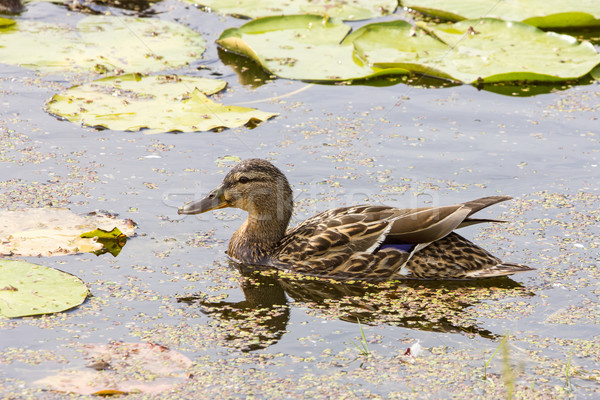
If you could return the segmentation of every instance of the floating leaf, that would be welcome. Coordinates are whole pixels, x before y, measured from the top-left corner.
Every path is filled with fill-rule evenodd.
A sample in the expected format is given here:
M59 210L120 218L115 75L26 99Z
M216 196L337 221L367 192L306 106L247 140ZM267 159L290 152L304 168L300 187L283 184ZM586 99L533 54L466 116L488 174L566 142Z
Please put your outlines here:
M65 93L55 95L47 104L47 111L73 122L93 126L100 126L116 130L136 131L147 128L146 133L206 131L217 128L232 128L263 121L278 114L265 112L251 108L228 106L213 102L205 95L218 92L226 86L226 82L221 80L181 76L150 76L144 77L139 74L129 74L120 76L103 78L86 84L69 88Z
M382 68L393 67L405 68L415 72L468 83L514 81L562 81L576 79L586 74L600 62L600 56L589 42L581 43L571 36L542 31L527 24L490 19L467 20L452 24L426 25L427 29L443 42L435 43L418 30L412 34L407 26L394 23L371 24L369 31L354 40L355 46L361 57Z
M10 318L43 314L54 313L64 311L79 305L85 300L88 294L88 289L80 279L70 274L51 268L22 261L0 260L0 314Z
M429 65L443 64L442 70L461 81L470 83L480 80L484 82L519 81L525 80L542 81L560 81L576 79L585 75L600 63L600 56L589 42L579 42L571 36L544 31L523 23L502 21L495 19L481 19L479 20L467 20L452 24L431 25L427 28L452 48L451 52L441 60L433 60Z
M295 15L279 17L265 17L250 22L239 28L232 28L224 31L217 41L219 45L228 50L252 58L270 72L282 78L316 81L339 81L370 78L381 74L378 70L371 67L355 56L352 40L355 36L351 35L344 40L351 28L347 25L314 15ZM389 70L385 73L407 73L407 70Z
M600 80L600 65L597 65L590 73L590 74L594 79L599 80Z
M99 251L103 249L102 242L93 238L82 238L81 233L98 228L110 231L116 227L127 236L132 236L134 232L134 223L130 220L120 220L111 215L99 213L91 213L85 216L78 215L65 208L32 208L13 211L0 210L0 255L23 256L47 256Z
M346 37L350 28L345 24L307 15L264 18L247 23L241 27L226 30L216 42L224 48L250 57L277 76L310 81L337 81L370 78L377 75L415 72L466 83L517 81L529 80L550 82L576 79L586 74L600 62L600 56L589 42L581 43L571 36L542 31L526 24L493 19L467 20L454 24L426 25L426 31L414 27L402 20L366 25Z
M84 345L83 349L89 356L88 370L80 370L64 371L56 375L37 380L35 384L54 391L87 395L93 394L98 395L121 394L136 392L147 393L158 393L171 389L175 385L186 380L188 376L184 371L192 365L191 359L182 354L159 345L150 343L134 343L112 342L107 345L97 344Z
M124 234L116 227L110 231L99 228L89 232L82 233L79 237L86 238L92 238L99 243L104 247L94 253L98 255L108 252L116 257L127 242L128 237Z
M4 28L15 24L16 23L14 20L0 17L0 28Z
M435 15L442 18L457 21L465 19L492 18L514 21L519 21L542 28L558 28L596 26L600 26L600 3L596 0L580 0L576 2L572 2L561 0L514 0L508 1L486 0L403 0L402 5L427 14Z
M374 18L393 13L398 5L398 0L295 0L289 1L271 0L186 0L203 7L207 7L222 14L237 15L254 19L260 17L299 14L310 14L333 17L345 20L358 20Z
M49 73L64 72L131 72L135 71L148 72L183 66L190 62L200 58L205 49L205 40L197 33L179 24L155 19L143 19L128 17L91 16L80 20L76 29L69 26L22 20L9 29L0 29L0 62L17 65Z
M241 158L237 156L231 156L227 155L225 156L219 157L214 161L216 162L218 167L220 168L227 167L232 167L232 165L236 164L241 161Z
M446 44L431 36L425 31L415 27L403 20L372 24L364 26L352 34L355 36L353 43L357 56L371 64L376 64L385 68L402 65L405 69L434 76L445 78L451 77L441 71L432 72L432 68L421 65L428 60L443 60L450 50Z

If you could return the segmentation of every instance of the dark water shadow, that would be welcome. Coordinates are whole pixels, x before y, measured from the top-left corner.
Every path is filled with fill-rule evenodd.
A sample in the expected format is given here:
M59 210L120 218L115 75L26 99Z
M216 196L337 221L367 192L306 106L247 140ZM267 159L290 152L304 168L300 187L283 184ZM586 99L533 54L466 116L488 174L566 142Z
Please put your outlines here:
M467 281L428 281L412 280L389 282L379 284L347 283L289 274L230 262L230 266L241 272L240 284L245 300L238 302L206 301L203 294L194 295L178 298L178 302L200 308L203 313L214 318L232 322L243 331L253 336L254 342L242 347L243 351L263 349L277 342L287 331L291 306L295 303L300 303L323 314L333 315L342 321L372 325L386 324L424 331L467 334L493 339L501 335L480 327L472 318L457 318L475 304L488 299L491 292L506 291L511 296L531 297L535 294L512 279L505 277ZM239 340L239 333L233 332L227 340Z
M505 96L516 97L530 97L540 95L553 93L570 89L576 86L583 86L590 85L596 81L588 74L580 79L572 81L551 83L545 82L506 82L490 84L473 85L479 90L487 91Z

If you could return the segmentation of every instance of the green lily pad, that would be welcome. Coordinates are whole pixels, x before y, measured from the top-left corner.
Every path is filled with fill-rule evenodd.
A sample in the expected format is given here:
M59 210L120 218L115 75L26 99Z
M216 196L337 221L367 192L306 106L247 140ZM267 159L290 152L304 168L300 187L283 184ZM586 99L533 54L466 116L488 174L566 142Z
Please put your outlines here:
M80 305L88 295L88 289L80 279L67 273L51 268L22 261L0 260L0 314L10 318L61 312Z
M466 20L455 24L425 25L425 31L402 20L365 25L349 35L350 26L315 16L298 15L279 17L268 17L249 22L241 27L226 30L217 41L220 46L254 59L270 72L280 77L310 81L341 81L371 78L378 75L414 72L464 83L519 81L542 81L547 82L573 80L585 75L600 62L600 56L589 42L581 43L571 36L542 31L524 23L503 21L495 19Z
M16 23L14 20L6 18L0 17L0 28L3 28L14 25Z
M509 1L487 0L402 0L403 6L428 14L455 21L466 19L491 18L523 22L541 28L558 28L596 26L600 26L600 2L596 0L581 0L574 2L559 0L513 0Z
M48 73L67 72L94 72L98 73L149 72L184 66L190 62L200 58L205 49L205 40L197 33L179 24L155 19L143 19L128 17L91 16L82 19L75 30L70 26L31 21L20 21L7 29L0 29L0 62L17 65Z
M273 74L283 78L311 81L339 81L370 78L382 74L379 70L368 65L355 56L352 40L356 35L351 35L344 40L351 28L347 25L314 15L294 15L278 17L265 17L250 22L239 28L225 30L216 42L227 50L252 58ZM389 69L384 72L390 74L406 74L407 70L397 69Z
M276 113L263 112L252 108L223 105L212 101L205 95L217 93L226 86L226 82L221 80L182 76L143 76L139 74L126 75L103 78L83 85L71 87L65 93L54 95L47 105L47 111L72 122L118 130L135 131L146 129L145 133L206 131L218 128L231 128L264 121L276 115Z
M552 82L576 79L585 75L600 63L600 56L589 42L579 42L572 36L546 32L526 24L485 18L478 20L467 20L452 24L431 25L427 28L452 48L448 58L443 60L444 69L454 77L464 82L474 82L479 79L484 82L517 81L527 80Z
M600 65L597 65L590 73L590 74L594 79L599 80L600 80Z
M367 63L376 65L382 68L399 67L411 71L444 78L452 78L442 71L435 71L422 63L432 60L443 59L450 52L447 45L434 37L430 36L426 31L415 27L403 20L394 21L367 25L356 31L353 41L356 55Z
M398 5L398 0L292 0L288 1L274 0L187 0L187 1L216 11L222 14L241 16L254 19L269 16L304 14L309 14L333 17L345 20L360 20L374 18L393 13Z
M355 40L355 47L360 50L361 56L380 68L398 67L421 73L468 83L483 83L517 81L539 81L550 82L576 79L587 74L600 62L600 56L589 42L581 43L571 36L542 31L524 23L510 22L494 19L464 20L454 24L425 25L426 29L442 41L436 44L417 33L413 36L417 42L414 48L409 48L413 41L404 42L393 38L399 28L406 31L407 27L398 27L392 24L379 24L380 28L374 37L364 35Z

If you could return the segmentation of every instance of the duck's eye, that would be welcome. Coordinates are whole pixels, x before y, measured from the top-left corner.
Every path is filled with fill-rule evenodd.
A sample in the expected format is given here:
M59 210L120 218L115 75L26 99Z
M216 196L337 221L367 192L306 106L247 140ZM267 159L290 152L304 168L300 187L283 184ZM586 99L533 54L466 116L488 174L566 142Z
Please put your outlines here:
M243 184L249 182L250 179L248 177L244 176L243 176L239 178L239 182Z

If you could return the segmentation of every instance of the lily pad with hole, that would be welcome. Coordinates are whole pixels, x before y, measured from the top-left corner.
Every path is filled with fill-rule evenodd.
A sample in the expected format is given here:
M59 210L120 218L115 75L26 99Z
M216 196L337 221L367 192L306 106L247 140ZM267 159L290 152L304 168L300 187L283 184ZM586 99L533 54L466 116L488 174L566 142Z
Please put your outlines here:
M600 61L600 56L589 42L579 42L571 36L542 31L525 23L509 22L495 19L464 20L457 23L421 25L441 41L436 44L430 41L424 41L421 34L416 33L413 38L422 43L417 43L414 48L410 48L410 40L406 42L394 39L398 29L407 29L388 23L378 24L380 28L376 35L364 35L354 40L356 47L363 58L381 68L394 67L404 68L420 73L454 80L466 83L484 83L518 81L552 82L573 80L588 74Z
M80 305L88 295L88 289L80 279L70 274L51 268L22 261L6 260L0 260L0 315L11 318L52 313L64 311Z
M184 66L200 58L206 47L206 42L197 32L176 23L154 19L144 19L129 17L90 16L80 20L75 29L71 26L34 21L22 20L6 29L0 29L0 62L17 65L47 73L90 72L100 73L149 72Z
M94 212L84 216L76 214L65 208L31 208L16 210L0 210L0 256L49 256L90 252L103 252L104 244L96 236L90 237L81 237L82 234L98 228L107 231L112 231L115 227L124 235L130 237L134 235L134 224L130 219L121 220L110 214L98 213Z
M47 111L72 122L97 127L103 127L114 130L135 131L146 129L145 133L205 131L220 128L230 128L259 123L277 115L276 113L265 112L250 108L234 106L227 106L214 102L206 96L218 92L226 86L226 82L221 80L182 76L143 76L139 73L103 78L86 84L72 87L65 92L52 97L47 105Z
M424 13L455 21L466 19L495 18L510 21L520 21L541 28L568 28L592 26L600 26L600 2L596 0L565 1L561 0L506 0L502 1L494 0L402 0L402 5Z
M33 382L46 390L87 395L108 395L132 393L158 393L170 390L176 385L186 381L189 377L186 371L192 365L192 361L185 355L157 344L149 343L134 343L112 342L108 344L88 344L81 346L88 359L87 370L66 370L54 375Z
M331 82L368 78L380 75L382 71L368 65L362 60L355 56L351 35L344 40L351 28L349 25L313 15L293 15L278 17L266 17L249 22L239 28L232 28L223 32L217 41L224 49L250 57L274 75L284 78L310 81ZM386 69L385 74L406 74L407 70L397 69Z
M398 0L277 0L186 0L203 7L225 14L246 17L252 19L269 16L304 14L309 14L333 17L344 20L361 20L379 17L393 13L398 5Z

